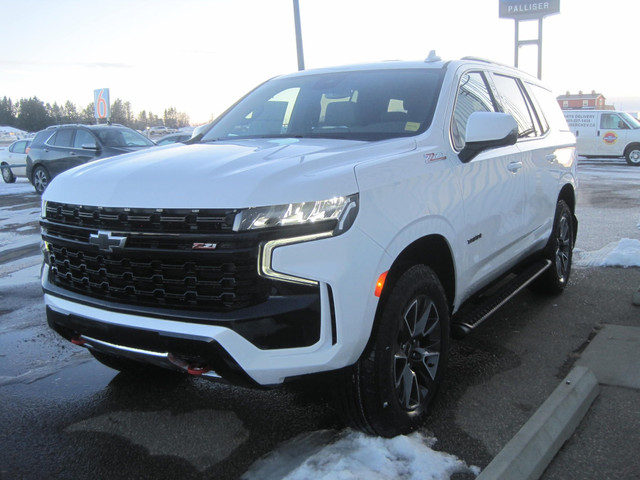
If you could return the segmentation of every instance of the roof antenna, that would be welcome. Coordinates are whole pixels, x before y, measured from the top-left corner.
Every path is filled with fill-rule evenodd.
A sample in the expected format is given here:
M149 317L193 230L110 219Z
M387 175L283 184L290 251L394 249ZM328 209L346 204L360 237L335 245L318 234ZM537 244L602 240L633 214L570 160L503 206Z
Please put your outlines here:
M431 50L429 53L428 57L425 59L425 63L432 63L436 62L441 61L441 59L438 55L437 57L435 50Z

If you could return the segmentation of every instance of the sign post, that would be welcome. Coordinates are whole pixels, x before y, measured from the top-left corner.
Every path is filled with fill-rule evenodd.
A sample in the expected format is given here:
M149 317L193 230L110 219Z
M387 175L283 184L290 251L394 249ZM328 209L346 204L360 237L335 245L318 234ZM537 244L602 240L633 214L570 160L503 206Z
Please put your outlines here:
M537 77L542 78L542 22L544 17L555 14L560 13L560 0L499 0L499 18L511 18L515 20L515 47L514 64L516 68L519 66L519 47L526 45L537 45L538 49L538 56ZM519 25L520 21L528 21L531 20L537 20L538 24L538 39L520 40Z
M298 65L298 70L301 71L305 69L304 63L304 59L301 28L299 4L298 0L293 0L294 16L295 29L296 39L297 55Z
M100 119L106 119L108 123L110 119L110 105L109 90L110 89L106 88L94 90L94 115L96 119L96 123L98 123Z

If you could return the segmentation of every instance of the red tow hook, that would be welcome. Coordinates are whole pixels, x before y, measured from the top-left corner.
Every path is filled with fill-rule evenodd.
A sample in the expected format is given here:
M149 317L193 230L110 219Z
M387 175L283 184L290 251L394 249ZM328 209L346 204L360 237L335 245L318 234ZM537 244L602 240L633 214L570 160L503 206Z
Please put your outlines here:
M86 342L82 337L78 335L78 336L71 337L70 341L74 344L80 346L84 346Z
M187 372L192 375L197 376L201 375L210 371L211 370L207 365L201 364L189 364L187 368Z

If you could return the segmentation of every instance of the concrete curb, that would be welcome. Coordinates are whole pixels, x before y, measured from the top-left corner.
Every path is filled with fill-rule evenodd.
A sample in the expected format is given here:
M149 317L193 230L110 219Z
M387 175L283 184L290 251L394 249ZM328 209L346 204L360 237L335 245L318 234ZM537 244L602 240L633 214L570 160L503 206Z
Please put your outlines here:
M599 392L598 380L588 368L578 366L573 368L569 374L520 430L481 473L476 480L534 480L540 477L564 442L570 438Z

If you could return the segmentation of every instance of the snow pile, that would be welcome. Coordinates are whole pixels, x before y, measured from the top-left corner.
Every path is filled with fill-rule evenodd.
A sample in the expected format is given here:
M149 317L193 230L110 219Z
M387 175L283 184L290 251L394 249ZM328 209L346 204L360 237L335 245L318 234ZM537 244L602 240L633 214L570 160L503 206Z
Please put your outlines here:
M573 264L577 266L586 267L640 267L640 240L624 238L616 242L611 242L600 250L589 252L578 249L574 250Z
M376 480L414 479L419 480L448 480L453 473L468 472L479 475L479 467L469 467L462 461L452 455L430 449L436 442L435 438L426 437L417 432L407 436L400 436L390 439L372 437L349 430L336 433L328 431L311 432L292 439L253 465L249 471L243 475L242 480L306 480L310 479L337 480L359 479Z

